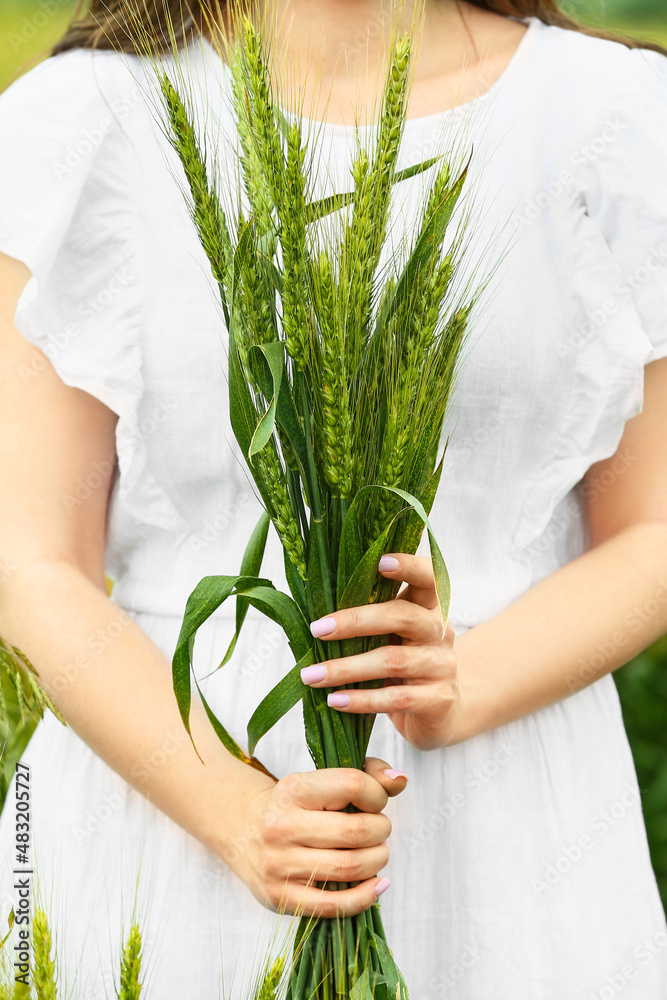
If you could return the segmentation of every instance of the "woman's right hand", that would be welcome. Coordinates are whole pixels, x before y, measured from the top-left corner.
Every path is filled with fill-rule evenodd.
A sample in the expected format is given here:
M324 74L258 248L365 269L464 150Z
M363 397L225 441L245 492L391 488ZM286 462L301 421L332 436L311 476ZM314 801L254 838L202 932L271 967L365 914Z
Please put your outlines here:
M389 853L386 841L391 831L391 822L383 812L389 797L404 791L408 778L376 758L367 758L363 772L353 768L334 768L291 774L261 791L251 799L240 831L234 839L234 857L226 859L249 886L258 900L268 908L276 911L328 917L353 915L368 909L390 883L376 874L387 864ZM313 884L324 881L359 883L349 888L340 890L322 889ZM349 804L356 806L359 812L341 812Z

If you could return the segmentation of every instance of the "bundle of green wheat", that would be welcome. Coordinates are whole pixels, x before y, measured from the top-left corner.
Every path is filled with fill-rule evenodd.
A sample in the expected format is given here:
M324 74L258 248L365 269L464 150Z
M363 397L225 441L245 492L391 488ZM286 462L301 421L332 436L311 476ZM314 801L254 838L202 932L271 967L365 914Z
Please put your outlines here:
M305 139L302 118L280 112L259 32L245 20L231 58L239 147L240 209L223 212L221 178L208 177L202 142L182 97L163 70L160 79L170 137L186 172L192 216L219 286L229 337L230 421L267 512L248 544L241 575L204 578L189 599L173 664L174 688L185 725L189 728L193 643L198 628L229 596L237 597L237 636L249 604L283 625L297 664L262 702L248 724L248 753L238 746L202 699L221 741L238 758L261 767L252 755L258 741L289 709L302 700L307 744L316 767L362 767L374 718L336 713L327 706L327 690L308 688L299 680L302 667L328 658L363 652L382 640L362 639L323 646L312 637L308 623L333 611L395 597L395 585L377 577L378 558L386 551L415 552L424 528L428 531L443 621L448 614L449 584L446 567L427 520L440 478L439 444L475 294L456 290L455 279L465 251L461 225L445 254L445 236L467 174L442 156L399 172L396 166L405 120L411 46L407 35L394 43L372 147L358 141L349 192L313 201L316 152ZM404 998L408 993L385 940L378 904L363 914L339 920L301 921L287 988L288 1000L349 997ZM420 173L427 182L420 219L407 253L389 252L390 264L380 263L387 243L392 194L395 186ZM270 519L281 540L291 596L280 592L258 576ZM323 220L328 224L324 249L320 237Z

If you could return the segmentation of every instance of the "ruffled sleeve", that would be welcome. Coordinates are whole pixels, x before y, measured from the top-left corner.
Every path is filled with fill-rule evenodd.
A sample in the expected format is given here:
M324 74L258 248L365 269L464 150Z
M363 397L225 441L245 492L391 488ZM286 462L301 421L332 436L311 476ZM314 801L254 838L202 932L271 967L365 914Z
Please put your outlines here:
M585 182L585 193L588 215L601 232L624 274L615 289L619 298L629 300L637 311L644 332L652 344L653 351L648 360L652 361L667 355L667 58L658 53L646 50L631 50L624 52L615 77L615 99L605 112L606 133L600 130L601 150L590 161Z
M554 567L553 549L584 530L585 517L582 497L572 494L591 466L614 455L621 441L626 422L640 412L643 404L644 366L667 355L667 57L647 50L630 50L616 43L577 36L570 43L577 46L578 91L586 105L582 116L573 105L557 139L568 152L573 135L579 147L569 163L577 163L575 213L567 268L567 294L577 313L553 347L560 362L559 380L568 387L566 402L551 428L543 431L542 461L536 461L525 489L513 541L521 559L532 566L533 580ZM541 559L548 570L534 568ZM580 127L582 117L587 123L583 132Z
M32 275L19 301L15 322L20 332L47 356L64 383L92 394L118 415L116 438L120 476L115 501L125 507L136 524L149 523L168 529L180 523L177 511L150 474L140 416L143 385L141 331L141 264L137 229L136 180L139 169L137 150L124 121L141 103L134 78L124 59L110 52L73 51L48 60L19 80L0 99L0 133L4 138L0 160L0 251L25 263ZM36 370L22 373L27 380L40 368L36 361Z

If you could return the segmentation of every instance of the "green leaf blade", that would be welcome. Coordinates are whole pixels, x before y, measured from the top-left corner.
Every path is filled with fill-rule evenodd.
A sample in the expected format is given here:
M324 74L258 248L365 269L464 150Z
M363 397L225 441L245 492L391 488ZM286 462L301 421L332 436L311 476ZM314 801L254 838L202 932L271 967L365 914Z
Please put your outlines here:
M259 740L289 711L303 698L307 688L301 680L300 673L301 669L315 662L315 650L311 647L292 669L288 672L262 701L253 714L247 726L249 753L253 755Z

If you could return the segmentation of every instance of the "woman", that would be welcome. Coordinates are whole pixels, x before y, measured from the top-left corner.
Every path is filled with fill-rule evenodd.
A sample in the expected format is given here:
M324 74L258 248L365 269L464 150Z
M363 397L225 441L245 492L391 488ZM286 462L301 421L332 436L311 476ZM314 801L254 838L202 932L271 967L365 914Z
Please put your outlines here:
M648 854L636 778L611 673L667 630L667 59L578 29L548 0L498 6L427 0L403 151L406 166L462 120L481 167L476 245L485 248L500 233L510 247L486 294L458 395L445 478L432 515L454 583L450 627L442 638L427 561L388 554L380 570L409 585L401 601L339 613L312 628L324 638L394 632L403 644L308 673L306 682L337 687L368 676L403 682L337 699L339 711L380 713L365 774L311 771L297 710L264 739L259 754L278 782L230 758L196 705L192 732L206 767L195 756L176 711L169 668L186 596L205 573L235 572L258 509L230 438L220 320L209 272L173 176L178 167L154 123L150 72L140 57L109 51L109 37L131 54L128 3L92 3L93 15L73 25L54 55L0 99L0 128L11 141L0 162L0 251L3 487L0 493L0 633L26 652L71 728L46 717L24 757L31 767L34 854L42 898L58 931L61 975L76 1000L113 995L119 938L136 911L144 933L147 998L215 997L239 994L255 959L289 919L270 910L359 913L380 894L388 938L415 1000L444 996L465 1000L660 999L667 989L667 935ZM276 71L306 62L305 39L320 41L320 89L306 92L312 118L322 118L323 155L336 186L346 184L355 107L372 108L386 43L381 5L276 0ZM250 617L232 663L202 683L213 708L241 743L249 713L290 664L274 625ZM209 41L197 37L197 14L181 31L190 74L224 129L226 71ZM217 665L234 629L224 606L198 638L196 669L202 678ZM14 902L11 871L14 818L12 792L0 824L5 913ZM313 872L359 884L335 895L305 885ZM262 571L280 585L280 557L275 546ZM116 579L112 601L105 593L105 568ZM336 812L351 800L361 815Z

